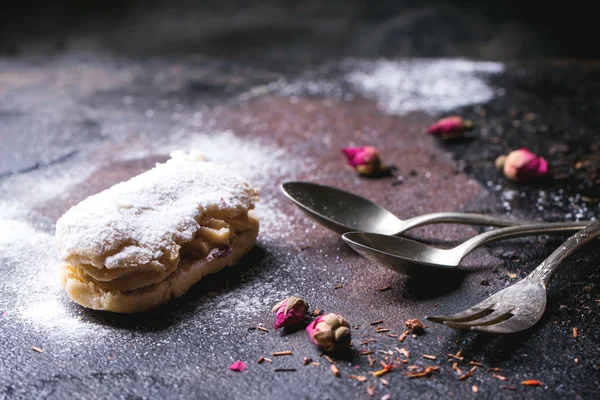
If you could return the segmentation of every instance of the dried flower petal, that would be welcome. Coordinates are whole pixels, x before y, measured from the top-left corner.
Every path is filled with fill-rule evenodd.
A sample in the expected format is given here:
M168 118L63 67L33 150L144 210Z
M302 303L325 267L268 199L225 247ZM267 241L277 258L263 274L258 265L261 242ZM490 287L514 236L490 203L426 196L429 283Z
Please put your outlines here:
M322 348L326 351L333 351L346 349L350 347L351 332L350 331L348 322L341 316L336 314L328 314L319 317L310 323L306 329L310 339L314 344Z
M444 140L457 138L463 136L465 131L472 129L473 125L470 120L466 120L458 116L450 116L439 120L433 124L428 128L428 133L436 136Z
M525 148L521 148L513 151L506 156L501 156L496 159L496 167L502 170L505 176L509 179L516 182L527 182L547 176L549 172L547 161L542 157L536 155Z
M243 361L237 360L229 366L229 370L234 371L241 372L247 369L247 367L245 363Z
M307 312L309 308L308 304L305 300L294 296L285 299L275 305L272 310L276 315L276 320L274 324L274 328L277 329L284 327L295 325L304 321Z
M533 379L531 379L527 380L521 381L522 385L529 386L540 386L544 384L541 381Z
M369 176L384 174L389 172L389 167L382 164L377 149L371 146L362 146L360 147L355 147L343 148L342 151L346 157L348 164L354 168L360 175Z

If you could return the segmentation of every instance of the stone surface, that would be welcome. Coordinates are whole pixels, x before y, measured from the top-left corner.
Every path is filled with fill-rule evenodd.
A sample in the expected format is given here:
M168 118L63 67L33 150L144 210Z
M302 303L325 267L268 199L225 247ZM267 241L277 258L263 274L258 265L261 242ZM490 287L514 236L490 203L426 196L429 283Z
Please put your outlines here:
M374 386L376 399L390 392L393 398L469 397L475 384L484 398L564 397L591 398L598 394L600 353L597 261L600 251L596 242L568 260L551 285L547 312L538 326L521 334L500 337L458 332L430 323L426 335L399 340L377 332L369 323L381 319L392 335L404 332L404 320L462 310L513 282L507 272L523 278L558 245L562 239L542 236L493 244L469 256L456 274L416 281L362 259L345 246L338 236L313 223L279 193L278 184L287 180L307 180L338 186L374 200L404 218L427 212L461 210L491 213L519 219L554 220L593 218L598 214L597 188L600 69L595 63L482 63L446 60L384 62L359 59L335 61L290 72L286 67L258 67L198 56L137 60L70 53L58 57L5 59L0 64L0 268L0 398L341 398L368 398L366 386ZM171 149L196 147L250 178L261 190L261 232L255 250L239 265L203 280L186 295L164 307L138 315L117 315L86 310L70 302L57 284L57 261L52 240L55 219L83 198L137 174L166 159ZM293 293L306 298L313 307L347 316L357 350L372 349L378 361L397 346L411 351L409 364L441 366L430 378L407 379L405 367L386 375L389 385L371 376L367 356L335 358L342 377L332 376L328 363L302 332L273 332L271 305ZM492 165L496 156L523 145L546 156L558 178L532 186L515 186L499 176ZM346 166L340 147L367 144L380 148L383 160L396 166L392 178L362 179ZM473 139L443 144L423 132L437 117L455 112L474 121ZM417 229L409 235L446 247L482 231L470 226L442 225ZM459 381L446 355L461 350L466 359L483 363L467 381ZM408 112L405 101L393 96L409 89L421 108ZM273 364L254 362L280 350L293 350L293 356L273 357ZM248 363L248 370L238 374L227 369L237 358ZM500 367L506 382L493 378L487 367ZM523 379L539 379L543 387L523 387ZM321 362L321 366L302 366L303 356ZM348 379L349 375L368 375L367 384ZM371 336L378 341L361 347L360 342ZM274 372L274 368L297 368L296 372ZM437 355L434 361L421 358L421 354ZM263 323L270 332L254 329ZM574 340L572 328L580 329Z

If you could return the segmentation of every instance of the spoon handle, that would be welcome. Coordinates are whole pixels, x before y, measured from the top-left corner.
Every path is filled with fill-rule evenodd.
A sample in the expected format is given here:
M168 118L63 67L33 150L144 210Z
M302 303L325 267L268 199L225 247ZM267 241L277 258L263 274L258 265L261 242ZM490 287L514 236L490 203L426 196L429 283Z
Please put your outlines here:
M578 222L544 223L538 223L502 228L488 231L475 236L453 249L455 251L463 257L482 245L496 241L544 233L549 233L572 232L585 228L591 222L587 221L580 221Z
M480 214L456 212L440 212L438 213L433 213L425 214L405 220L402 229L396 233L396 235L418 226L437 223L454 223L478 225L503 227L527 224L527 221L509 220L488 215Z
M524 279L536 282L540 282L546 288L550 280L564 259L595 238L600 236L600 221L596 221L591 223L586 227L570 237L547 258L533 271Z

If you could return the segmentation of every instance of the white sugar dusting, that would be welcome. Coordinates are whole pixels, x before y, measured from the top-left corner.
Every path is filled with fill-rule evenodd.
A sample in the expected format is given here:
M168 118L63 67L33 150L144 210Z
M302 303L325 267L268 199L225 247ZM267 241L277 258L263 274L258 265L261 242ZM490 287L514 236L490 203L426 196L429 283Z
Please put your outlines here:
M493 89L484 78L503 72L504 68L503 64L492 62L475 62L464 60L414 60L398 61L380 60L375 62L369 61L360 62L350 61L345 63L352 70L346 74L346 79L366 96L374 98L383 111L392 114L401 115L417 111L421 111L432 114L449 111L461 107L487 102L501 93Z
M57 331L61 335L69 338L87 333L102 334L103 328L81 321L67 310L64 301L64 295L59 283L59 261L55 246L53 235L35 230L28 223L16 220L0 219L0 261L6 278L1 282L2 293L8 296L0 300L0 310L7 313L5 318L16 319L35 332L52 333Z
M190 134L185 131L179 131L170 136L161 148L161 153L168 154L171 150L182 149L194 149L205 155L208 160L219 164L226 165L228 169L237 173L250 181L256 187L273 184L273 176L281 177L290 176L302 165L289 155L284 149L253 139L242 139L230 131L209 134L203 133Z

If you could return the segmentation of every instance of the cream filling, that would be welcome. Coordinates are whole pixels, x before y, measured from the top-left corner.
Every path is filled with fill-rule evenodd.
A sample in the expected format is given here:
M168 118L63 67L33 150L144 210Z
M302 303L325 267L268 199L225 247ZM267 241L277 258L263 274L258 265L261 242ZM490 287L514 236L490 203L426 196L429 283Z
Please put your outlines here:
M177 269L180 257L191 257L195 259L205 259L213 250L231 246L231 240L239 233L249 230L253 225L247 214L230 217L226 215L215 217L205 217L198 221L200 226L193 240L182 244L169 253L165 253L161 259L133 268L116 268L112 269L98 268L92 265L81 263L73 263L80 278L92 281L103 289L114 291L127 291L136 289L162 281Z

